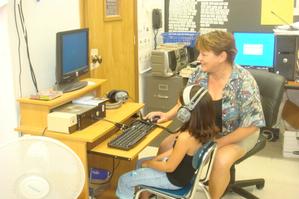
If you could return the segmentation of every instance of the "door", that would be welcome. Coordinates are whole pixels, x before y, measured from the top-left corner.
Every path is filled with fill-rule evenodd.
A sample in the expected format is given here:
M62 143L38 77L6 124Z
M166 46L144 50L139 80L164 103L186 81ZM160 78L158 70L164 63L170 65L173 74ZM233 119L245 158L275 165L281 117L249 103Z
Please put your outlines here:
M137 47L136 28L137 30L136 15L137 11L136 0L118 0L114 1L108 0L81 0L80 4L81 14L81 27L89 27L90 43L90 49L96 48L102 57L102 64L97 68L90 71L90 76L94 78L101 78L109 80L102 87L103 94L113 89L123 89L128 91L129 95L134 101L138 101L138 82ZM104 6L111 2L118 2L119 16L110 18L104 16Z

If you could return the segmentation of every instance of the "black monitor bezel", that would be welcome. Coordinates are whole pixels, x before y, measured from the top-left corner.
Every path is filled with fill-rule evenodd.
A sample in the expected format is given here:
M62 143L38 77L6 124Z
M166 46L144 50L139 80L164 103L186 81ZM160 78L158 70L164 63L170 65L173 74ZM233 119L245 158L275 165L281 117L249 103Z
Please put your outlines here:
M68 83L73 81L79 77L89 72L89 29L87 28L79 28L81 29L76 29L72 30L57 32L56 35L56 83L59 84ZM86 32L86 40L87 50L86 54L87 58L87 65L80 68L78 70L63 74L63 57L62 53L63 45L63 36L70 34L77 33L79 32Z
M276 44L275 38L274 39L274 46L273 57L272 66L265 66L249 65L244 65L238 64L241 66L245 68L264 69L269 71L274 70L275 66L275 62L276 56L275 54ZM236 31L232 32L234 38L235 44L236 47L235 33L249 33L266 34L273 34L274 36L275 37L275 36L274 32L268 32L270 31L265 32L253 31ZM236 65L235 61L234 62ZM236 55L237 57L237 54Z

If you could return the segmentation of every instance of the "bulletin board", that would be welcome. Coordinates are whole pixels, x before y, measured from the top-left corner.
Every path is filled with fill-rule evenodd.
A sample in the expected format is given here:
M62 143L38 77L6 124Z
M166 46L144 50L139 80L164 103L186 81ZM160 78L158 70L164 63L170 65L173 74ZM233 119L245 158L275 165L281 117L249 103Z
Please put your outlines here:
M216 29L224 30L232 32L236 31L245 32L255 31L258 32L272 32L275 26L288 23L291 24L296 18L294 15L294 7L298 7L294 1L295 0L195 0L165 0L165 31L173 32L174 31L199 31L200 33L204 33ZM279 17L275 16L276 13Z

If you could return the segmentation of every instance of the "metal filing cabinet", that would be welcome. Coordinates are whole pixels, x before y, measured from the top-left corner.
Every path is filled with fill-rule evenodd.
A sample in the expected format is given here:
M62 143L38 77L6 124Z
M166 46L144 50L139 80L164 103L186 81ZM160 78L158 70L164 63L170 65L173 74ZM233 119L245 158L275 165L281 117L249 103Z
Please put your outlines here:
M153 76L151 72L151 70L143 75L143 84L144 86L143 97L145 105L144 112L146 115L148 112L155 111L163 111L163 112L167 111L175 105L180 94L180 93L185 86L188 79L180 76L165 77Z

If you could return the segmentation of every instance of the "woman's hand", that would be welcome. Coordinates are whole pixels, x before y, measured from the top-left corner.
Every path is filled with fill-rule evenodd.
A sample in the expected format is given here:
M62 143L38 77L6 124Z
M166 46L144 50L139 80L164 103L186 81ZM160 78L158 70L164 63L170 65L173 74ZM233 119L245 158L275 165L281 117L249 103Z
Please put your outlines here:
M151 112L146 115L145 118L146 119L152 120L154 117L159 117L159 119L155 122L159 123L162 123L170 120L170 119L167 114L167 113L162 112L158 111L154 111L156 112Z

